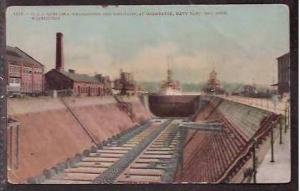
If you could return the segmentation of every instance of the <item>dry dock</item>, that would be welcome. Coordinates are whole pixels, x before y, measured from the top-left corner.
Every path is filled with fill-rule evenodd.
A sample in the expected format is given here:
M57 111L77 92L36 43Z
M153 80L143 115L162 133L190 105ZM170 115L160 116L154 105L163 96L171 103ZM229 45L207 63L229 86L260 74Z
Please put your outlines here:
M218 97L208 96L200 96L197 112L187 118L161 118L153 117L142 102L135 97L125 99L132 107L132 112L130 116L125 109L119 107L117 102L112 98L59 98L55 99L45 98L22 100L10 100L9 116L19 122L18 138L12 129L7 132L11 135L10 145L15 145L17 138L20 144L18 148L12 146L9 150L10 158L9 181L13 183L58 184L95 184L110 183L123 184L146 183L197 182L203 183L212 182L212 183L229 182L244 183L253 181L257 168L270 150L271 141L283 135L285 125L283 116L273 112ZM257 167L253 170L253 157L256 157Z

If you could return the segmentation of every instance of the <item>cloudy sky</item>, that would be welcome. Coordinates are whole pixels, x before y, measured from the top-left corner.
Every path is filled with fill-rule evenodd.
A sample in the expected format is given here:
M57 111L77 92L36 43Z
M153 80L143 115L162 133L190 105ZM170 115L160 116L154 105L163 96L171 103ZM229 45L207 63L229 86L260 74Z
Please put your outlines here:
M214 68L218 73L221 81L263 84L269 84L277 81L276 57L289 51L289 16L288 7L281 5L225 5L211 6L200 5L196 6L113 6L106 7L92 6L76 7L72 6L52 7L10 7L7 12L7 44L11 46L17 46L45 65L47 70L53 69L55 60L55 32L64 32L65 69L73 68L79 73L93 74L96 72L116 77L120 69L133 72L136 80L149 81L160 81L165 78L166 69L168 65L172 68L175 78L183 82L201 82L206 81L209 72ZM163 16L151 15L159 12L168 14ZM55 13L59 15L67 12L68 15L50 17ZM45 20L41 20L39 16L50 16ZM188 15L176 14L180 12L186 12Z

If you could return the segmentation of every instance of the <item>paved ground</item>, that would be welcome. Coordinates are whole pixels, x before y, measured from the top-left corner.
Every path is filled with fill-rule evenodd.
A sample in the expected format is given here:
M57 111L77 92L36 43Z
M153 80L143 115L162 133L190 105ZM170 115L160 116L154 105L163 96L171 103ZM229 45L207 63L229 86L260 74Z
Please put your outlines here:
M257 170L258 171L257 176L257 183L286 183L290 181L291 171L291 160L290 155L291 157L290 148L290 131L288 130L286 134L283 134L283 144L279 144L279 137L276 141L275 139L274 156L275 162L271 163L270 161L271 155L270 149L262 163Z
M282 101L276 101L276 104L273 103L275 102L271 99L253 98L237 96L219 96L221 97L230 100L246 104L260 108L271 111L277 113L284 114L284 112L288 105L287 104L286 98L282 99Z

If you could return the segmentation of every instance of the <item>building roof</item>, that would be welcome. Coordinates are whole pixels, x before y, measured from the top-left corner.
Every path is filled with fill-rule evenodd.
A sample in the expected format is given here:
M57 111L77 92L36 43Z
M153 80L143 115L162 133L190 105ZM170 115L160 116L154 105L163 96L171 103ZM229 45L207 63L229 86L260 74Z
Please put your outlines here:
M286 57L289 57L290 56L290 52L286 53L276 58L279 59Z
M58 72L68 78L74 81L79 82L96 83L100 83L100 79L94 76L90 76L86 74L70 73L72 72L62 71L57 71L56 69L52 69Z
M16 47L6 46L6 52L7 60L15 63L18 64L21 62L26 65L30 66L34 65L36 66L43 67L45 66L38 61L22 50L20 48Z

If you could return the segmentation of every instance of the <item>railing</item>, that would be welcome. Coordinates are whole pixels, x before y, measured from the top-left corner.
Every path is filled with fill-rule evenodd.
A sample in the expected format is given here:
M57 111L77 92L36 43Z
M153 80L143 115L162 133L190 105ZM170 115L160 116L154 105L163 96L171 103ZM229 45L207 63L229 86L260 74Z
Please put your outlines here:
M276 101L272 101L272 99L260 98L255 98L236 96L228 96L218 95L218 97L228 100L244 104L252 106L277 113L279 113L283 114L289 107L290 104L288 100Z
M241 151L237 156L237 157L234 161L220 177L216 182L216 183L220 183L224 181L231 172L236 166L239 162L240 163L243 159L244 158L251 153L251 149L253 145L254 144L250 141L248 142L247 142L243 149ZM251 138L251 140L255 140L259 141L261 138L265 137L265 136L268 132L272 130L273 126L273 123L272 123L266 127L263 127L268 124L267 123L260 127L266 130L261 131L259 134L255 135ZM279 118L280 118L278 114L275 119L271 122L274 122L274 124L278 123Z
M243 149L241 149L239 153L234 160L228 167L220 176L216 182L217 183L218 183L222 182L228 178L228 177L237 166L236 165L242 162L251 152L252 147L253 149L253 142L250 141L253 140L257 140L257 142L260 142L265 135L271 131L273 130L273 125L278 122L279 118L280 120L280 115L279 114L275 114L270 108L269 110L271 115L261 121L260 126L260 127L250 138L242 137L244 136L238 137L243 139L245 145ZM241 135L236 126L229 121L228 122L228 118L224 116L221 112L217 110L216 112L218 112L225 121L223 121L234 128L230 128L235 131L238 135ZM209 99L211 104L214 106L218 105L218 101L213 99ZM239 103L247 105L249 104L240 101ZM224 99L226 99L222 96L217 96ZM231 99L227 99L228 100L238 102L236 101ZM271 120L272 124L269 124ZM249 105L252 106L254 105ZM262 109L264 108L259 108Z

